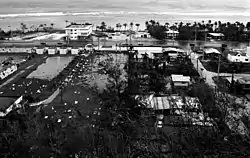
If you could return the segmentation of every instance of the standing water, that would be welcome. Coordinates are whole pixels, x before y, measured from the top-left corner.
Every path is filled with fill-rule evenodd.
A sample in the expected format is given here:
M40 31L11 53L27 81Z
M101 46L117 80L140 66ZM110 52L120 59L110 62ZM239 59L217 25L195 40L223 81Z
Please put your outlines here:
M50 57L46 59L46 62L38 66L37 70L33 71L27 78L34 78L38 79L51 80L59 74L73 59L73 57L68 57L68 56L66 57Z

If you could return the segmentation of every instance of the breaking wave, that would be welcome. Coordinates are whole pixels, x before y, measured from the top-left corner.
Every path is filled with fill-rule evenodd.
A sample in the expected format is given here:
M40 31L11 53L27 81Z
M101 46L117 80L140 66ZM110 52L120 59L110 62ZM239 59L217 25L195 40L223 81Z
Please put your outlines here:
M250 17L250 12L216 12L212 11L202 12L162 12L131 12L120 11L116 12L57 12L39 13L32 13L14 14L0 14L0 18L22 17L32 17L41 16L45 17L52 16L73 16L84 15L89 16L108 15L171 15L190 16L243 16Z

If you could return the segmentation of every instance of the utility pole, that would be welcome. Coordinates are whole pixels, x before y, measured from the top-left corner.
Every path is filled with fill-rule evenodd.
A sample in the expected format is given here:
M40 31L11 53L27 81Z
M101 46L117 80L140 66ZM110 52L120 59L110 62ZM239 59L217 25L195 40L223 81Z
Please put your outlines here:
M196 45L197 35L197 27L195 25L195 43Z
M219 79L220 68L221 56L222 55L219 55L218 68L217 75L217 79Z
M60 94L61 103L63 103L63 98L62 100L63 96L62 94L63 88L62 84L59 86Z
M197 60L197 71L199 71L198 68L198 56L196 60Z
M174 29L173 31L173 47L174 45Z
M132 31L130 27L130 29L130 46L131 44L131 39Z
M100 37L98 35L98 50L99 52L100 43L99 39Z

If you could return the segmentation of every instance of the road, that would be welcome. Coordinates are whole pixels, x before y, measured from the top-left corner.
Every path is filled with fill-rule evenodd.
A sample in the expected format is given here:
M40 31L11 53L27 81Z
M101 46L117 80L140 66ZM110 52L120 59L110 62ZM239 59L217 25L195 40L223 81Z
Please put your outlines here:
M68 45L65 41L59 40L50 40L30 41L9 41L5 40L7 41L0 41L0 47L38 47L45 46L40 44L42 43L46 43L48 47L49 46L55 47L60 45L57 44L60 43L64 45ZM189 49L189 45L192 43L194 45L195 41L174 41L172 40L160 41L153 39L146 39L140 38L142 39L133 39L131 42L132 45L138 45L138 43L144 44L142 45L145 46L153 46L151 45L158 46L174 46L179 47L185 49ZM223 41L212 41L214 42L208 41L207 42L201 41L196 41L196 46L216 47L221 47L222 44L227 44L229 48L230 47L237 48L242 48L247 46L247 43L242 43ZM103 45L108 46L114 45L122 43L124 44L126 43L131 44L129 40L126 42L126 40L104 40L100 39L99 45ZM69 46L76 47L82 47L89 43L96 45L98 45L98 41L95 40L93 41L86 42L82 41L72 41Z

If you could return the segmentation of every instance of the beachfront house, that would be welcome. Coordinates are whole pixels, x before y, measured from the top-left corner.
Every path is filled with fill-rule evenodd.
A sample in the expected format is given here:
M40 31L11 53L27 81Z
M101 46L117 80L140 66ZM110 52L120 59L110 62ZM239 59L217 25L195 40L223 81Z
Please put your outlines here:
M220 33L208 33L207 36L208 39L213 40L223 40L224 36L224 34Z
M227 60L231 62L239 62L246 63L250 63L250 56L248 54L241 51L229 51L227 55Z
M67 36L68 39L71 40L77 40L88 37L89 36L90 36L93 31L93 25L91 24L70 24L72 25L68 25L65 29L65 32Z
M168 39L175 39L179 36L179 32L174 30L169 29L168 31L165 31L166 37Z
M151 38L151 35L147 32L137 32L134 34L134 38Z

